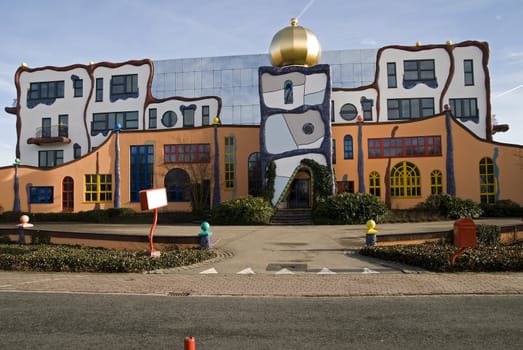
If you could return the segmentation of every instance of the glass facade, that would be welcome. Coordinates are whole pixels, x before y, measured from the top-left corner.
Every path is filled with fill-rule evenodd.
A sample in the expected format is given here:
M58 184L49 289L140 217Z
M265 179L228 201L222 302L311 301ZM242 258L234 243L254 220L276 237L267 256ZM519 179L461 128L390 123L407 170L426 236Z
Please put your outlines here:
M250 55L160 60L154 62L154 75L152 87L152 95L157 98L165 98L171 96L198 97L205 96L218 96L222 98L222 112L220 117L222 124L258 125L260 121L258 70L259 66L270 66L270 59L268 54ZM329 64L331 68L331 74L332 86L342 88L352 88L371 84L374 80L377 49L350 49L348 50L326 51L322 52L322 63Z

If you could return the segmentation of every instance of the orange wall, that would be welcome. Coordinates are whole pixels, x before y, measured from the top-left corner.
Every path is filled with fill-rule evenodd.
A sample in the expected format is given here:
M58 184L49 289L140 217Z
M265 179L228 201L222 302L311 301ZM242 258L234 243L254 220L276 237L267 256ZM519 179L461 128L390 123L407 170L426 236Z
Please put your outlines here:
M120 156L121 206L140 210L139 203L131 203L129 190L130 178L130 145L155 144L154 187L163 187L165 174L174 167L185 169L192 178L203 175L211 181L211 194L214 183L214 126L201 128L129 132L120 132ZM456 196L480 203L479 162L484 157L494 158L494 149L498 149L497 165L499 170L500 199L510 199L523 206L523 146L492 143L477 138L458 122L452 120ZM369 172L376 171L380 174L381 200L385 200L386 189L385 180L388 158L368 159L367 139L390 137L394 127L398 126L395 137L440 135L442 143L442 156L406 158L391 158L391 167L403 161L410 161L420 169L422 197L391 200L392 208L410 208L430 195L430 172L437 168L443 173L443 187L445 192L447 187L446 152L446 135L445 116L441 115L422 120L397 123L365 123L362 127L362 139L364 159L364 172L365 190L369 191ZM104 174L113 174L113 197L115 182L114 171L115 139L114 134L95 151L77 160L53 169L42 169L24 166L18 167L21 211L29 212L27 186L54 186L54 204L31 204L31 212L62 212L62 181L65 176L70 176L75 180L74 204L75 212L95 209L97 204L84 202L84 175L97 173ZM220 188L220 201L246 196L248 192L248 158L251 153L259 151L259 126L225 126L217 126L219 146ZM346 174L348 181L354 181L354 189L358 191L358 126L354 124L338 125L332 127L333 137L336 141L337 156L334 166L337 181L341 181ZM163 144L210 143L211 162L203 165L187 164L165 164L163 160ZM236 136L235 160L236 164L236 187L232 190L224 190L224 139L228 136ZM9 211L13 209L13 195L14 167L2 167L0 171L0 188L2 192L0 199L0 211ZM343 137L348 134L353 136L354 160L343 160ZM177 211L191 211L190 202L168 203L162 210ZM99 204L99 209L112 208L113 202Z

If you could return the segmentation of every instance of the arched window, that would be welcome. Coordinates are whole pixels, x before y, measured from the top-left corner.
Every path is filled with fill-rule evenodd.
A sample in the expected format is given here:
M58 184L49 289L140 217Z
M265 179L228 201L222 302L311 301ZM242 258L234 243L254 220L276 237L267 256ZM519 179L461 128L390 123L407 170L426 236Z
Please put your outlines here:
M354 156L353 149L353 139L351 135L345 135L344 138L344 159L353 159L353 154Z
M369 174L369 193L377 197L381 197L381 192L380 175L378 172L374 171Z
M248 158L248 191L249 195L256 196L260 196L262 189L262 174L261 167L260 152L255 152L250 154Z
M480 197L481 203L492 204L496 202L496 177L494 169L494 161L490 158L486 157L481 159L479 164L480 186Z
M394 167L391 171L390 181L391 197L396 198L406 198L421 197L421 179L419 169L412 163L404 161L394 166Z
M439 194L443 193L443 178L442 173L441 171L436 169L432 171L430 175L431 179L431 194Z
M164 185L166 189L168 202L181 202L190 200L191 186L190 182L190 178L188 174L185 170L179 168L175 168L170 170L165 176L164 181Z
M290 80L286 80L284 83L284 103L287 104L293 104L293 82Z
M67 176L63 178L62 185L62 211L65 212L73 212L74 210L74 181L72 177Z

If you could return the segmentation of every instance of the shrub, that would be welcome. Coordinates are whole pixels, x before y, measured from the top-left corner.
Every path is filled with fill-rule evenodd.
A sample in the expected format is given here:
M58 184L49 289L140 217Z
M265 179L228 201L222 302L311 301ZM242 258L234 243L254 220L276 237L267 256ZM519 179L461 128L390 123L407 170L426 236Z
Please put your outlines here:
M0 269L6 270L21 271L66 272L105 272L110 273L121 272L141 272L188 265L215 257L216 253L212 250L206 249L176 249L162 251L160 258L151 258L140 252L112 250L108 249L61 245L35 245L1 244L0 249Z
M476 225L476 240L479 245L485 245L492 246L500 244L500 231L501 231L499 227L495 225Z
M301 159L301 164L306 166L311 169L313 179L314 177L313 186L314 186L313 191L314 196L313 199L313 207L315 207L318 201L329 196L333 195L333 181L331 172L326 166L322 165L315 161L310 159Z
M480 205L466 198L465 200L444 193L442 194L432 194L415 208L436 213L444 217L452 219L465 218L477 218L481 216L483 212Z
M240 225L258 225L269 224L271 216L273 215L274 211L270 203L260 197L255 197L249 196L222 202L213 209L211 215L213 224Z
M500 200L493 204L482 204L481 207L484 213L484 216L491 217L519 217L523 216L523 207L516 203L510 200Z
M373 195L362 193L342 193L324 198L319 200L316 206L313 210L313 219L316 224L363 224L372 219L378 223L382 221L387 212L386 205Z
M450 265L450 257L458 248L450 244L433 242L418 245L394 246L374 246L366 247L360 250L361 254L413 266L417 266L429 270L439 272L457 272L462 271L483 272L506 271L523 271L523 261L522 256L523 244L520 243L508 246L497 245L483 246L468 249L461 255L456 258L454 265Z

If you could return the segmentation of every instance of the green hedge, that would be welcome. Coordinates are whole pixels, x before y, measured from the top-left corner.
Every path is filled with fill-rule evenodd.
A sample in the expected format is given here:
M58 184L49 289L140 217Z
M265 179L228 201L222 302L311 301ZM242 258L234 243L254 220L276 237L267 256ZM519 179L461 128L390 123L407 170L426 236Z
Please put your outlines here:
M366 247L360 250L361 254L408 265L420 267L431 271L440 272L459 272L463 271L476 272L517 271L523 271L523 244L518 244L506 246L498 245L481 245L476 248L467 249L464 254L458 256L455 261L454 265L450 265L449 261L451 256L458 248L450 244L444 243L427 243L418 245L392 246L374 246Z
M500 200L494 204L482 204L481 207L483 211L483 215L487 217L523 217L523 207L516 203L510 200Z
M415 208L436 213L444 217L452 219L465 218L479 218L483 212L479 204L467 199L461 199L444 193L442 194L435 194L431 195L423 202L417 205Z
M274 210L269 202L260 197L255 197L249 196L222 202L211 211L211 220L213 224L232 225L264 225L270 223L270 219L274 212Z
M39 244L31 244L21 245L0 243L0 269L18 271L67 272L100 272L113 273L142 272L188 265L196 263L215 257L216 253L212 250L206 249L183 249L163 250L159 258L152 258L141 252L123 251L75 246Z
M382 222L387 213L387 209L385 203L381 201L376 197L372 195L363 193L343 193L326 197L319 200L316 206L313 210L313 219L316 224L364 224L371 219L378 223Z

